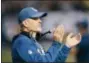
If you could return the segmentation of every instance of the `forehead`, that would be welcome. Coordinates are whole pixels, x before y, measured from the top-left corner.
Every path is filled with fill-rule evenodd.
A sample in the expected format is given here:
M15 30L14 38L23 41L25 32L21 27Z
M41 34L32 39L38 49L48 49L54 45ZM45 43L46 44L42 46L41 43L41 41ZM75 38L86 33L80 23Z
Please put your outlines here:
M39 18L28 18L24 21L33 22L37 22L41 19Z

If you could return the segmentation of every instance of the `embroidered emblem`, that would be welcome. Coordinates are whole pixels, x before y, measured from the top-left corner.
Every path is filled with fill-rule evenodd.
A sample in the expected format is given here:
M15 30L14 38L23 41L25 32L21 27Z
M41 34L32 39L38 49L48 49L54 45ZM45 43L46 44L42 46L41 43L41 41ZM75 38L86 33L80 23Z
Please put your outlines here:
M37 12L37 10L33 8L32 9Z
M32 51L30 50L28 50L28 54L32 54Z
M39 55L45 55L45 54L44 50L37 49L37 52L41 54Z

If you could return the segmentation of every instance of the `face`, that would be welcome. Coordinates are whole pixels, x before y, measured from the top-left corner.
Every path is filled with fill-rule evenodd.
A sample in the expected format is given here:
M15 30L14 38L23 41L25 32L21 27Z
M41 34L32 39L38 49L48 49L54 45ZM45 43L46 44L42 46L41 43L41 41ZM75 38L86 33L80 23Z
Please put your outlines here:
M24 21L23 22L24 26L28 29L28 31L41 32L42 28L41 27L41 20L38 18L30 18L32 19L27 19Z

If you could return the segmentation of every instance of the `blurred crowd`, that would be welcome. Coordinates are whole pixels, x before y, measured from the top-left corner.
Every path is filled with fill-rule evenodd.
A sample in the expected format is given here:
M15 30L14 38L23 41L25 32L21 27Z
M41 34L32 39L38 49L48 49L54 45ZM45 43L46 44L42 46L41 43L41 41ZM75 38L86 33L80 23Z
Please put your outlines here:
M2 0L2 4L1 4L2 6L1 6L2 14L1 14L2 15L2 30L3 32L2 32L2 35L5 32L5 29L4 28L5 28L5 25L6 27L10 25L8 23L7 26L6 25L5 23L10 21L10 23L12 23L16 25L17 23L16 22L17 22L18 19L18 14L20 10L25 7L31 7L31 6L36 8L39 9L41 11L49 12L49 15L50 15L50 12L53 12L51 14L53 14L54 13L56 17L58 17L59 16L59 20L61 20L60 16L61 14L60 13L62 13L62 15L63 15L63 13L65 13L66 12L67 13L66 16L67 16L68 14L73 14L74 15L76 13L77 14L79 12L80 14L83 14L86 13L87 14L89 10L89 1L55 1L55 0L52 1L46 1L44 0L44 1L21 1L19 0L19 1L4 1ZM57 11L59 11L59 15L56 14L58 13ZM80 20L84 18L79 18ZM65 15L62 17L65 18ZM47 18L49 21L50 17L49 18ZM72 11L75 11L75 12L72 12ZM79 15L81 17L82 15ZM67 20L70 20L71 18ZM67 23L67 21L64 22ZM14 31L13 33L15 33ZM4 32L3 29L4 29ZM85 12L83 13L83 12ZM3 27L4 26L4 28ZM49 26L49 27L51 27ZM8 32L9 33L9 31ZM56 15L57 15L57 16ZM75 16L76 17L76 16ZM86 17L86 16L85 16ZM57 18L56 18L57 19ZM63 20L63 19L62 19ZM73 20L73 19L72 19ZM15 22L14 22L15 21ZM16 23L16 24L15 24ZM13 29L13 28L12 28ZM6 34L5 35L6 35Z
M4 1L2 0L2 13L11 13L15 12L13 13L18 12L22 9L21 8L25 7L30 6L34 7L42 11L54 11L58 10L62 11L75 10L88 11L89 9L89 1L83 1L85 0L79 1L71 1L73 0L67 1L54 1L56 0L50 1L52 0L48 1L44 1L46 0L40 1L23 1L25 0L21 1L20 0L18 1Z
M42 33L51 29L60 24L63 24L64 25L66 30L66 34L70 32L81 33L83 37L82 38L81 44L77 46L77 50L79 50L75 53L77 54L77 58L80 58L76 60L78 61L79 60L83 60L85 57L85 59L88 58L89 58L89 50L87 49L89 46L89 25L88 27L89 21L89 1L83 1L85 0L79 1L71 1L73 0L65 1L59 1L61 0L57 1L56 0L50 1L52 0L48 1L44 1L46 0L40 1L19 1L21 0L17 1L4 1L2 0L1 5L1 23L2 29L1 27L2 31L1 29L2 34L1 35L2 39L2 45L5 46L6 45L3 45L4 44L10 44L13 36L19 33L18 17L18 14L21 9L25 7L34 7L41 11L43 11L48 12L48 16L41 20L43 20L42 27L43 27L43 31ZM45 36L43 42L42 40L42 44L44 47L48 47L50 43L52 38L51 35L52 37L51 33L50 35ZM44 44L46 44L49 43L47 46L44 46ZM46 39L49 41L44 40ZM74 49L73 52L75 51ZM89 61L88 59L86 60Z

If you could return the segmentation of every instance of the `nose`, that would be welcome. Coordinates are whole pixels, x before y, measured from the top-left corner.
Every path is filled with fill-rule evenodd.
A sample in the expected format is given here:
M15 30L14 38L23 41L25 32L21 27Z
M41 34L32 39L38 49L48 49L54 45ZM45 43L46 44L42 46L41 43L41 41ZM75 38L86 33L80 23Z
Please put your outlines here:
M38 19L38 22L41 23L42 22L41 19Z

